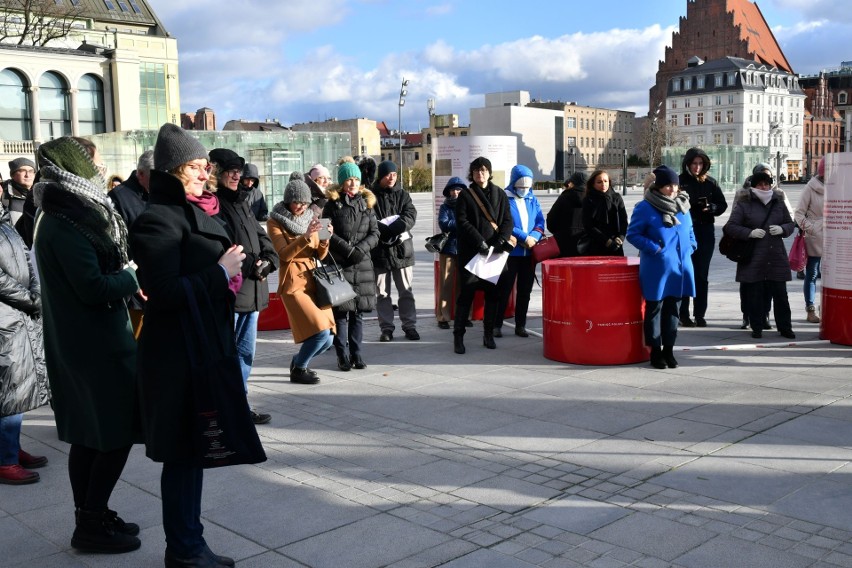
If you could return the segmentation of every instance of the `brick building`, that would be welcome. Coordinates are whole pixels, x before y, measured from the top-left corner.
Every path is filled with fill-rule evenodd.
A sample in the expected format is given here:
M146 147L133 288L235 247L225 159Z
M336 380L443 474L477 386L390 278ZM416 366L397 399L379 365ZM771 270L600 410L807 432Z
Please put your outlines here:
M807 177L814 175L819 161L826 153L835 153L841 151L841 132L842 120L840 114L835 108L833 97L828 85L828 81L825 74L821 74L814 88L805 89L806 97L804 119L804 145L805 173Z

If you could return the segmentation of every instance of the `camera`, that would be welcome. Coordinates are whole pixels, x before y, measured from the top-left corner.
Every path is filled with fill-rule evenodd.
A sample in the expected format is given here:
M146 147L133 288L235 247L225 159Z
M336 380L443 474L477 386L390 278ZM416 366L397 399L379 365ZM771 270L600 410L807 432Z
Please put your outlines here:
M261 260L260 264L256 265L254 270L255 276L258 280L262 280L268 275L269 271L270 262L266 260Z

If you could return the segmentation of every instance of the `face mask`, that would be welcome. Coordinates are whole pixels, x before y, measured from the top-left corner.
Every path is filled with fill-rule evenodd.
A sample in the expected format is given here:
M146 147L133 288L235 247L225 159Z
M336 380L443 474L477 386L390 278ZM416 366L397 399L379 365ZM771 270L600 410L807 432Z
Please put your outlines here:
M517 188L516 186L515 190L516 194L520 197L525 197L529 190L528 188Z

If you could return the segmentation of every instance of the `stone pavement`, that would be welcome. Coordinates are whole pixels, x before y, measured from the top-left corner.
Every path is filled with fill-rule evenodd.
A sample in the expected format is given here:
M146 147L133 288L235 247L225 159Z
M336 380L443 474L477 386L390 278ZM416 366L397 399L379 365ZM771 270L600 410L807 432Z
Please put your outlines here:
M714 258L707 329L682 329L678 341L679 369L656 370L645 364L610 367L576 366L543 359L541 337L499 339L496 352L481 347L479 325L467 333L467 355L454 355L450 331L437 329L432 314L431 256L420 245L432 231L428 196L416 195L420 217L415 235L419 262L414 273L422 340L379 343L376 321L366 323L365 371L338 372L332 352L319 357L314 366L323 380L313 387L289 383L287 367L295 348L289 331L259 333L257 363L250 385L250 402L273 416L271 424L258 427L269 457L267 463L206 471L203 510L206 538L216 552L233 556L241 567L404 568L443 566L450 568L569 567L832 567L852 565L852 349L818 340L818 326L806 323L800 280L788 285L797 341L782 340L775 330L764 333L763 345L753 345L749 332L741 330L734 265L718 254ZM68 445L58 442L49 408L28 413L23 428L24 449L50 457L39 484L21 487L0 486L0 567L161 567L164 545L159 496L159 468L136 446L110 504L126 518L142 525L142 549L129 554L109 557L79 554L68 547L73 527L73 509L66 469ZM540 290L535 290L528 327L541 331ZM640 193L630 190L626 199L630 212ZM786 186L795 205L802 186ZM542 196L545 212L556 196Z

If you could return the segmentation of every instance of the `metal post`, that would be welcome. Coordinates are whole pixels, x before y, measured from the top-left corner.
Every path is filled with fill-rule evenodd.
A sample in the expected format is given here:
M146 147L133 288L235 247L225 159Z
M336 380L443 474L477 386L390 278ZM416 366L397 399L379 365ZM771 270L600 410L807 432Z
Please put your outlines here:
M626 147L623 151L623 189L622 194L626 196L627 190L627 150Z
M780 151L776 151L776 173L778 181L779 185L780 184L781 174L781 155ZM785 177L786 179L786 174Z
M573 176L573 175L576 171L576 167L575 158L576 160L575 148L571 146L569 153L571 157L572 163L571 175Z
M405 97L408 91L404 88L408 85L409 81L403 78L401 84L398 107L398 123L399 145L399 173L400 187L404 190L404 173L402 152L403 146L403 142L401 120L401 112L405 102Z

